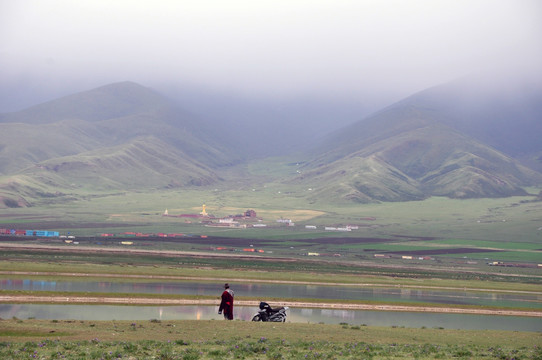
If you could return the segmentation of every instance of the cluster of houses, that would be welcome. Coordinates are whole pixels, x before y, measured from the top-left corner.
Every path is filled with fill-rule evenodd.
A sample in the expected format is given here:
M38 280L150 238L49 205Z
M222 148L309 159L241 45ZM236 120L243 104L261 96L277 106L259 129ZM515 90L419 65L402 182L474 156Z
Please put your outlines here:
M266 226L262 224L253 224L253 222L261 221L261 218L258 218L256 212L250 209L241 214L231 215L219 218L211 214L207 213L205 203L202 207L202 211L198 214L187 214L173 215L169 214L168 210L166 209L162 216L169 217L175 217L191 219L197 219L206 226L213 227L221 227L244 228L252 226Z
M41 237L60 237L59 232L55 231L41 230L28 230L12 229L8 229L0 228L0 235L13 235L18 236Z
M399 255L400 259L405 260L433 260L435 259L429 256L421 256L403 255ZM399 256L394 256L390 254L380 254L378 253L373 255L375 259L376 258L384 258L388 259L390 258L397 257Z
M261 218L257 216L256 211L251 209L245 211L244 213L235 215L228 215L224 217L216 217L206 212L206 205L204 204L200 213L196 214L189 214L171 215L167 209L164 212L162 216L171 217L175 217L191 219L197 219L206 226L211 227L244 228L252 227L253 228L264 228L268 226L267 224L263 223ZM347 232L359 229L359 226L355 225L346 225L344 226L326 226L322 229L326 231L343 231ZM290 219L282 217L276 220L276 224L292 227L296 224ZM319 226L313 225L305 225L305 229L312 230L317 230ZM372 218L368 220L375 220Z
M267 225L259 223L262 219L257 217L256 211L250 209L241 214L230 215L220 218L210 217L206 220L203 220L202 223L209 227L225 227L236 228L259 227L264 227Z

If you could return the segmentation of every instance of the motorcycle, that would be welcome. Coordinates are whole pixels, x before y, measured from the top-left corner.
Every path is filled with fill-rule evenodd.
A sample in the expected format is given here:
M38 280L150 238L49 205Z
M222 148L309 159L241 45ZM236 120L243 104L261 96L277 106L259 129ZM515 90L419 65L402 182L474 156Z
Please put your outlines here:
M260 302L259 311L253 316L252 321L275 322L285 322L287 315L286 311L290 308L288 307L272 308L268 303L264 302Z

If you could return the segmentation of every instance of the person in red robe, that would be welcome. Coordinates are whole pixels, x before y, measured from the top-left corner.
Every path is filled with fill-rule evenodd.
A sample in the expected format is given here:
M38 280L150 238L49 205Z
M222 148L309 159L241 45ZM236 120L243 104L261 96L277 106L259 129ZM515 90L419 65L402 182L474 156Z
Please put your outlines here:
M218 314L222 314L223 311L224 313L224 318L228 320L233 320L233 310L234 294L233 290L231 290L228 283L227 282L224 286L224 290L221 296L221 305L220 303Z

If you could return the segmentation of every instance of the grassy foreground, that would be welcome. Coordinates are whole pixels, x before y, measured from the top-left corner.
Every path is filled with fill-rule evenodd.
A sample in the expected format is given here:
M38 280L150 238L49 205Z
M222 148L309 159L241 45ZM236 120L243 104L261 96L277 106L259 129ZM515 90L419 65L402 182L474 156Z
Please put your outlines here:
M0 320L0 358L5 359L120 359L354 359L451 359L542 359L542 334L526 332L397 328L354 326L346 324L335 325L287 323L257 323L238 321L161 321L157 320L130 322L126 321L82 321L26 320Z

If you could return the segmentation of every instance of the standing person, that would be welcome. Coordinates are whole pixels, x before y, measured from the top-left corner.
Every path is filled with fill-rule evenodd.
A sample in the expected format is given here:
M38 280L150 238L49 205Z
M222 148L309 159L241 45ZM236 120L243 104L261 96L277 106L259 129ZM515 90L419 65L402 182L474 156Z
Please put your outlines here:
M228 283L227 282L224 286L224 290L221 296L221 303L219 309L218 314L222 314L222 311L224 311L224 318L228 320L233 320L233 310L234 294L233 290L231 290Z

